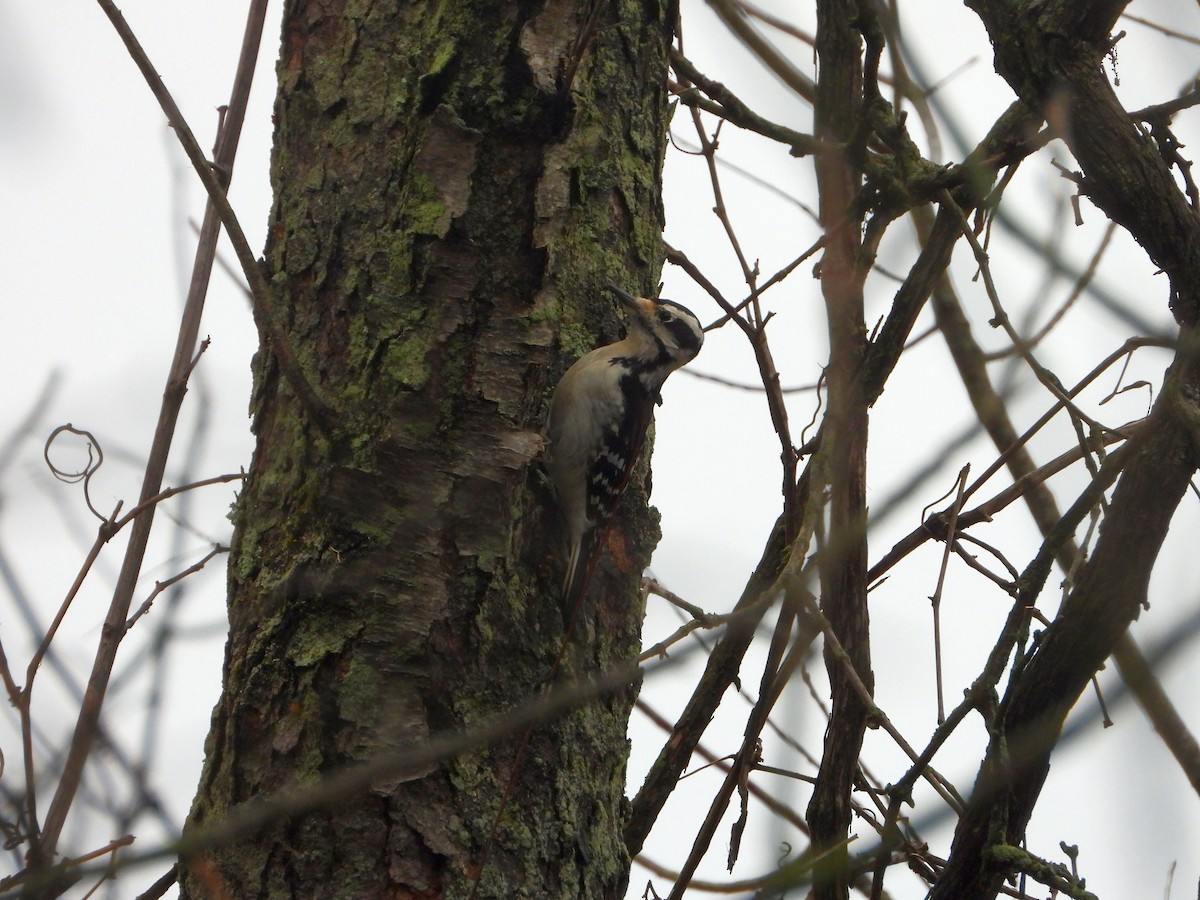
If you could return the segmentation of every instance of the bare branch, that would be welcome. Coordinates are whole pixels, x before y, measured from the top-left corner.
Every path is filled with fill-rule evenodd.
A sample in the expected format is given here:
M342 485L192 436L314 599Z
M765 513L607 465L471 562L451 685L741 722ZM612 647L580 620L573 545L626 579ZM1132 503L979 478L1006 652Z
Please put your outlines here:
M49 807L42 832L31 843L30 864L35 870L51 865L59 839L97 733L101 710L153 522L153 506L134 521L134 526L103 628L103 632L61 777ZM139 501L144 504L159 492L199 333L208 272L194 278L185 307L159 418L152 441ZM175 104L121 14L109 0L98 0L155 94L209 192L212 203L221 208L222 218L258 298L266 298L266 285L226 199L223 187L208 165ZM242 119L237 110L244 111L265 15L265 1L252 5L226 128L216 163L225 174L231 171ZM199 251L196 269L211 265L211 252ZM276 353L287 352L276 346Z
M228 234L250 289L259 326L279 361L281 369L316 424L327 432L333 426L333 413L309 383L281 326L282 318L275 307L270 289L226 195L226 187L231 173L266 12L266 0L256 0L250 9L246 33L227 118L214 162L210 165L178 107L133 32L112 0L98 0L159 103L209 196L210 205L206 212L201 245L209 268L215 241L215 224L218 220ZM203 265L198 255L196 278ZM208 275L206 271L202 282L206 285ZM192 290L198 289L195 277ZM203 238L213 235L207 244Z

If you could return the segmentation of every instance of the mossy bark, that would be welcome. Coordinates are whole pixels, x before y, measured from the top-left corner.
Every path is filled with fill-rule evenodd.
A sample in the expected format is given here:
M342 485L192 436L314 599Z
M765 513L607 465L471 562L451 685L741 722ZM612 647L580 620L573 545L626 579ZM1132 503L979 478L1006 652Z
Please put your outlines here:
M273 164L275 196L265 264L304 376L334 413L332 427L319 427L290 390L268 346L256 358L252 410L258 443L238 509L229 583L230 632L223 683L189 830L236 815L239 804L445 732L470 728L538 694L564 642L561 541L537 459L547 393L568 362L621 327L600 286L609 279L644 290L657 281L661 255L660 171L667 124L665 73L670 16L655 2L381 3L337 0L320 5L291 1L285 11ZM495 836L491 835L521 736L296 820L280 821L234 846L216 846L184 861L183 897L465 897L478 882L478 897L615 897L623 894L629 863L622 837L630 688L536 731ZM627 494L564 668L579 675L634 654L642 620L636 583L657 533L642 478Z

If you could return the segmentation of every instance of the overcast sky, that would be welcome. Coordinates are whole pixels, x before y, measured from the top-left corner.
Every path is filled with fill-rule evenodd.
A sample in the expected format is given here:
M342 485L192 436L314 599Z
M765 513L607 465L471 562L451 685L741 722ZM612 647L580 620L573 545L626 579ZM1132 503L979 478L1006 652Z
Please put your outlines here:
M106 456L90 494L102 513L135 500L171 354L204 196L153 98L96 3L0 3L0 274L4 316L0 337L0 448L50 390L29 431L0 462L0 633L14 668L22 674L31 646L22 597L43 625L52 617L96 532L79 488L52 480L41 457L51 429L67 422L94 433ZM735 602L779 510L779 451L762 396L683 374L671 378L658 417L653 490L665 533L652 570L672 588L706 609L723 613ZM1060 752L1030 833L1030 850L1059 860L1057 841L1079 844L1088 885L1105 899L1162 895L1175 860L1175 897L1189 896L1200 875L1200 803L1134 706L1115 706L1116 729L1087 725L1082 739ZM181 822L195 788L210 711L219 691L224 611L223 564L219 559L191 581L169 617L157 608L141 622L118 664L119 685L105 718L131 757L151 746L167 821ZM247 412L255 334L245 299L232 277L215 273L201 332L213 339L196 372L167 481L172 484L247 467L252 446ZM121 6L204 147L212 146L218 106L226 102L241 40L245 3L132 0ZM819 233L803 203L814 204L811 163L728 126L721 133L725 198L746 254L768 275L796 257ZM872 415L871 504L875 511L908 485L912 451L944 446L972 422L944 348L933 338L907 354ZM879 703L918 746L932 727L929 604L941 548L931 546L871 596ZM961 3L908 1L902 7L918 70L940 87L936 97L972 146L1012 98L993 72L984 29ZM716 219L704 161L685 152L697 142L687 113L678 113L665 178L669 241L692 257L731 298L744 294L740 270ZM699 0L684 0L684 50L705 73L724 82L766 116L807 132L812 114L726 34ZM1019 220L1036 244L1054 243L1065 260L1082 269L1100 241L1105 219L1084 202L1084 228L1062 217L1071 188L1048 161L1072 162L1060 144L1023 165L1013 185ZM270 201L267 168L279 5L274 3L230 195L253 248L261 249ZM774 354L785 387L810 385L818 378L825 351L819 290L807 263L769 296ZM1127 20L1116 64L1121 99L1129 109L1172 98L1200 71L1199 49ZM1006 608L978 576L960 567L950 573L943 616L949 702L974 676ZM229 537L230 486L207 489L165 512L188 523L181 531L161 515L137 599ZM1195 610L1200 588L1195 550L1197 502L1188 497L1152 585L1152 608L1134 630L1148 647ZM1092 293L1082 297L1038 352L1070 384L1137 330ZM1165 281L1128 237L1118 233L1096 276L1101 291L1138 315L1149 333L1172 333ZM1069 292L1068 280L1047 280L1036 256L997 228L992 257L1007 264L994 274L1011 309L1040 325ZM108 548L68 616L54 647L78 684L85 679L123 544ZM981 472L995 454L978 436L946 456L938 476L873 536L872 562L912 527L966 462ZM716 781L699 775L667 810L646 854L669 867L682 858ZM694 370L743 383L755 381L752 355L739 331L712 332ZM55 743L73 720L70 688L48 671L38 680L38 724ZM1174 659L1162 674L1185 719L1200 730L1200 661ZM939 770L968 792L983 735L975 722L938 757ZM755 832L734 877L757 875L784 855L779 842L798 838L764 827ZM982 529L1022 567L1038 544L1027 521ZM1133 3L1131 12L1200 35L1196 4ZM663 737L636 714L629 792L634 792ZM666 268L664 292L712 322L719 312L678 270ZM735 750L746 710L733 698L705 742L721 755ZM799 691L777 717L815 748L822 728ZM954 279L978 324L988 318L986 298L961 247ZM884 783L903 773L903 762L883 735L868 735L867 760ZM1113 424L1144 415L1150 396L1142 389L1091 410ZM882 248L880 263L901 275L912 262L912 238L900 224ZM1048 406L1025 373L1011 374L1022 428ZM20 754L11 709L0 721L6 787L17 789ZM163 669L150 667L144 656L164 627L188 632ZM695 661L673 685L648 684L645 696L671 718ZM868 285L868 326L887 312L895 284L878 275ZM1144 378L1157 388L1168 357L1152 350L1139 356L1125 383ZM660 639L678 624L673 614L652 600L646 642ZM1033 445L1039 463L1071 445L1069 430L1059 428ZM814 394L798 391L788 399L797 432L813 416ZM69 852L82 852L117 835L76 827ZM142 729L155 687L164 693L161 727L149 735ZM700 876L721 879L726 825ZM163 839L167 830L151 818L135 825L143 848ZM812 73L811 49L774 35L800 68ZM780 781L763 784L803 808L808 791ZM1175 123L1184 143L1200 148L1194 111ZM898 899L923 896L917 881L887 882ZM81 458L79 443L53 448L62 468ZM142 890L164 866L136 871L127 884ZM929 829L933 853L946 855L949 831ZM943 129L941 161L963 154ZM976 338L991 348L1004 341L976 323ZM635 866L630 896L641 896L647 875ZM1069 475L1058 490L1061 504L1081 482ZM1088 399L1094 405L1116 381L1115 372ZM862 850L871 843L871 829L856 822ZM778 747L779 766L802 766ZM747 663L747 689L757 686L758 671Z

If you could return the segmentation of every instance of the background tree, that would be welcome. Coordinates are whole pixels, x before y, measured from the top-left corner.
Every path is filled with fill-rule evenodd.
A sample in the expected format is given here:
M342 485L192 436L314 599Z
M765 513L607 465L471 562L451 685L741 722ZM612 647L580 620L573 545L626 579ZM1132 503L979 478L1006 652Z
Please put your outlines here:
M504 9L287 7L279 70L272 210L263 269L223 197L258 40L251 27L212 169L193 141L190 161L212 194L157 432L141 452L114 427L57 431L45 454L61 478L77 473L102 525L58 617L40 610L10 549L0 573L26 632L0 634L13 729L4 742L5 829L15 872L0 888L55 895L118 875L96 865L173 855L174 818L156 790L165 717L205 706L170 703L163 686L191 598L220 592L204 564L227 547L222 527L205 524L206 548L185 535L221 514L213 483L240 481L236 465L212 462L208 386L223 340L196 345L217 220L230 230L259 331L252 410L258 447L234 513L225 683L183 852L185 896L254 896L280 890L374 896L393 888L450 896L674 895L712 887L763 895L993 897L1169 890L1200 780L1187 696L1164 661L1195 636L1192 494L1200 405L1194 358L1196 193L1188 160L1195 65L1168 52L1196 30L1172 7L1093 3L874 4L821 0L796 11L717 2L674 9L613 3ZM555 591L562 563L551 502L535 461L546 395L566 363L621 328L599 286L608 279L651 290L662 254L660 190L669 216L666 291L715 323L690 383L676 376L661 414L654 483L666 541L640 598L633 587L655 537L644 467L606 544L605 565L567 651ZM75 415L48 411L63 389L51 380L0 458L5 467ZM670 657L642 686L627 790L623 782L633 657L647 597L643 660ZM1148 846L1134 796L1151 810L1158 790L1180 832ZM1091 680L1120 727L1102 733L1089 712L1063 723ZM1174 634L1142 651L1125 630L1153 598L1145 624ZM666 87L678 101L665 184L658 182L668 115ZM108 622L82 667L74 631ZM168 544L149 518L162 505L180 528ZM140 455L139 488L105 480ZM1160 737L1118 706L1128 687ZM123 565L109 577L103 563L130 532ZM189 130L160 90L173 130L186 144ZM625 890L632 856L653 875ZM127 495L144 500L123 516L110 506ZM1093 677L1111 653L1122 673ZM1159 565L1163 543L1187 555ZM67 728L54 704L81 711ZM1185 854L1178 879L1200 875Z

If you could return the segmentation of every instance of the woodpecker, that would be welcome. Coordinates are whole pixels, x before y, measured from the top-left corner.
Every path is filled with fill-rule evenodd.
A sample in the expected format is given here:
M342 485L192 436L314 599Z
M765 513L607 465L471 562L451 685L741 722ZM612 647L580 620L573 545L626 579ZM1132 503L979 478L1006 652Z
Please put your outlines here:
M554 488L569 542L569 557L563 585L564 598L570 603L573 591L582 589L592 542L591 530L610 515L625 488L642 447L656 402L661 404L660 390L669 374L695 358L703 343L703 331L697 316L671 300L633 297L613 284L605 285L629 311L629 322L625 339L589 352L572 365L557 384L550 404L545 465Z

